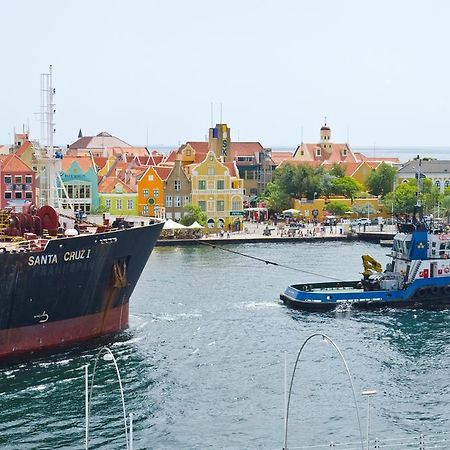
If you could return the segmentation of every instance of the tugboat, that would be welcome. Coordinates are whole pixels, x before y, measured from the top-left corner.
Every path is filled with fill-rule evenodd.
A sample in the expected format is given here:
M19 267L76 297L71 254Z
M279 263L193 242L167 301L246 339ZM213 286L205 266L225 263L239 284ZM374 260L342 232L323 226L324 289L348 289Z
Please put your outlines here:
M444 309L450 307L450 234L445 233L442 227L435 226L432 220L423 217L420 199L420 183L423 176L420 172L420 161L417 175L416 204L412 218L398 223L398 232L394 238L390 256L392 260L382 272L381 264L368 255L362 255L364 268L362 280L352 281L296 284L288 287L280 297L285 304L294 308L312 311L329 311L339 307L350 307L360 309L374 309L387 307L396 308L415 308Z
M19 212L10 209L0 210L0 359L18 355L25 357L38 351L67 346L96 337L117 333L128 327L129 300L163 226L163 221L136 226L122 219L117 219L110 225L107 218L102 225L88 224L77 221L72 222L72 228L61 228L62 217L50 206L44 206L38 209L29 204L25 211Z

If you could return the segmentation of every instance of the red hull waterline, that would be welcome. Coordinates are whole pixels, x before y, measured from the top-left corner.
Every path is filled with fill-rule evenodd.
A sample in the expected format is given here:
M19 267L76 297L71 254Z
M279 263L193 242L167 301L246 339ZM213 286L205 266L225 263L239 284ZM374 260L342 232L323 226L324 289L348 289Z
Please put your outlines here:
M128 328L129 320L129 303L127 302L116 308L110 309L104 312L61 321L44 323L36 325L4 330L0 330L0 359L3 358L17 356L36 351L43 351L49 349L68 346L94 338L116 333Z

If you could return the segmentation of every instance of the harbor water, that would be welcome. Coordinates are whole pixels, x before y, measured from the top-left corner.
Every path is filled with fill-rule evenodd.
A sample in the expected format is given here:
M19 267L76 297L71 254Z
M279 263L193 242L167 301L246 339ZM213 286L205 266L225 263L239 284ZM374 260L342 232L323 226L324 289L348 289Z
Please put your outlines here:
M132 297L130 308L130 329L109 345L117 359L123 382L127 412L134 413L134 449L282 449L284 435L285 359L289 378L301 343L313 333L324 333L332 338L344 355L353 377L364 437L367 432L367 400L360 392L370 389L378 391L370 400L370 437L410 439L421 434L440 436L448 430L450 415L450 311L420 311L398 310L371 312L344 311L322 314L290 310L279 301L279 295L289 283L325 280L315 273L345 280L359 279L362 268L360 255L369 253L385 265L387 249L374 244L354 242L305 242L229 245L225 248L311 272L306 273L266 264L228 252L207 247L163 247L155 249ZM98 348L79 348L29 362L11 365L0 369L0 449L84 449L84 364L93 364ZM330 443L361 442L352 393L343 363L331 344L316 337L310 341L302 354L295 379L289 419L289 448ZM96 376L90 433L90 449L125 449L125 444L119 388L110 361L101 360Z

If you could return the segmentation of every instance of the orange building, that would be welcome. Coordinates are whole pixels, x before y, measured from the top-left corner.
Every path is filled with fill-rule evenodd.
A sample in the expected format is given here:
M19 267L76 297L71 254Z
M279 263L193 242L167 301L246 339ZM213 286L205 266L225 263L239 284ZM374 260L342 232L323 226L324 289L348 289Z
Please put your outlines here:
M165 197L164 191L165 181L172 170L172 167L154 167L150 166L139 179L137 183L138 189L138 211L140 215L155 217L165 217L164 199Z

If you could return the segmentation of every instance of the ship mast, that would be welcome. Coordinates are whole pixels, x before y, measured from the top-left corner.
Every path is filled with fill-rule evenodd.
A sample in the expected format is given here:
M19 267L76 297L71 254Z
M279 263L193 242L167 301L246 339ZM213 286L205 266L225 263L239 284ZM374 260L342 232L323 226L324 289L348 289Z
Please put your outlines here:
M56 91L53 86L52 73L52 64L49 67L49 73L42 73L40 76L40 97L41 101L40 108L41 140L42 145L35 148L35 154L38 172L39 206L50 205L59 210L63 206L73 209L72 203L69 198L60 175L62 153L54 150L53 137L55 130L54 114L56 113L54 98Z

